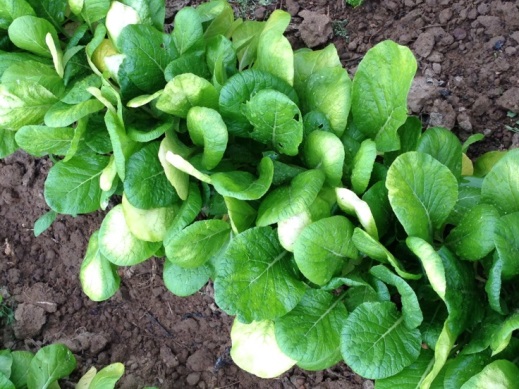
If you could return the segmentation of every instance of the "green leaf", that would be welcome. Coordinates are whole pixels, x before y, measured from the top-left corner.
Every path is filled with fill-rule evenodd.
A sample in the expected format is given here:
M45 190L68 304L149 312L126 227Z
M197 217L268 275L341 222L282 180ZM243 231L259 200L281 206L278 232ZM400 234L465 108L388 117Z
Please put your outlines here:
M16 389L16 388L12 382L8 379L6 375L1 372L0 373L0 384L3 389Z
M55 42L59 42L56 30L51 23L44 19L29 15L18 17L18 18L12 22L8 29L9 37L12 42L19 48L41 56L51 58L52 56L45 40L48 33L50 33L54 41Z
M358 252L351 239L354 226L346 217L337 215L317 221L304 228L294 244L294 257L298 267L304 276L314 283L321 286L325 284L339 271L346 265L348 259L354 259L358 257Z
M355 124L360 131L376 141L378 151L385 152L400 149L400 142L397 132L398 128L405 123L407 116L407 96L417 68L416 61L411 51L406 47L398 45L391 41L385 41L378 44L368 51L359 65L354 78L352 88L352 113Z
M519 211L519 177L517 173L519 170L519 150L515 149L507 152L505 156L498 161L484 179L481 190L482 200L486 203L494 205L500 210L502 214L506 214Z
M458 138L450 131L444 128L434 127L426 130L422 135L418 143L416 150L430 155L449 168L455 177L459 179L461 175L462 159L462 147Z
M235 234L241 233L249 228L253 225L256 218L257 214L256 210L246 201L241 200L231 197L224 197L225 204L227 208L230 221L232 229Z
M417 328L423 322L423 315L415 292L408 283L401 278L394 274L381 264L370 268L370 273L387 284L395 286L400 294L402 306L402 311L405 324L410 329Z
M479 204L481 199L481 189L465 185L460 184L458 188L458 199L454 208L448 218L447 220L447 224L458 225L460 221L464 216L464 215Z
M286 315L275 321L275 328L276 340L281 350L288 356L297 361L299 365L311 365L313 370L322 370L334 365L341 360L339 344L342 326L348 315L347 311L342 300L344 296L337 298L330 293L322 290L309 289L295 308Z
M190 7L184 7L176 15L174 21L174 29L172 34L173 41L180 55L190 51L190 49L195 50L199 48L203 38L203 31L202 22L196 10Z
M248 172L238 171L211 174L211 182L217 192L223 196L230 197L241 200L256 200L262 198L268 191L272 183L274 172L274 166L272 160L268 157L263 157L258 166L259 178L257 178Z
M135 237L141 240L151 242L161 242L164 238L166 232L179 209L178 205L174 203L174 206L143 210L135 207L129 203L125 195L123 193L122 206L124 215L128 228Z
M323 49L319 50L302 49L295 52L294 57L294 86L300 96L304 96L306 86L310 77L317 72L324 69L333 68L343 68L336 48L333 44L330 44Z
M7 350L0 350L0 374L2 374L7 378L11 376L11 369L13 362L13 358L10 350L6 349ZM2 303L2 300L0 300L0 303Z
M56 28L60 28L65 19L65 14L67 7L67 0L28 0L28 1L38 15L46 19L52 23Z
M106 156L83 154L73 158L67 162L62 161L55 164L50 170L45 182L44 193L45 199L48 205L57 213L74 215L93 212L100 208L101 190L99 182L99 177L110 159Z
M499 151L490 151L478 157L474 163L474 176L479 177L485 177L492 169L496 163L506 155L507 155L507 151Z
M137 152L132 155L128 160L126 178L124 182L124 188L128 201L135 207L142 209L149 209L166 207L170 206L178 201L178 197L174 189L166 178L164 171L158 157L159 147L159 142L152 142L147 145ZM148 188L153 188L152 192Z
M396 215L408 235L419 237L427 241L431 242L435 231L441 228L443 224L456 204L458 193L458 185L455 177L448 168L429 155L418 152L408 152L398 157L389 169L386 182L389 193L389 200Z
M19 147L15 140L16 132L4 129L0 129L0 158L4 158L12 154L17 151Z
M376 389L415 389L420 388L420 385L427 373L434 356L432 350L426 350L422 349L417 360L405 368L400 372L392 376L382 379L378 379L376 382Z
M101 110L106 107L101 102L96 99L91 99L74 105L58 102L51 106L45 115L45 124L49 127L65 127L74 123L84 117Z
M292 180L289 186L282 186L269 193L264 199L260 205L258 212L258 217L256 223L259 226L266 226L288 218L304 211L314 202L324 183L325 177L322 171L313 169L299 174Z
M303 112L315 111L322 112L330 123L333 133L339 137L343 135L347 125L351 104L351 81L346 70L341 67L334 67L332 68L326 68L316 71L309 77L304 89Z
M220 92L219 102L221 114L227 124L229 133L244 136L248 136L249 131L252 127L243 111L246 102L248 101L260 91L266 89L271 89L282 93L295 103L298 104L298 98L296 93L292 87L284 81L269 73L254 69L250 69L242 72L239 72L229 79Z
M139 239L134 236L128 226L125 218L122 205L117 205L106 215L101 225L99 232L99 250L103 256L112 263L119 266L128 266L135 265L144 261L151 257L161 246L161 242L147 242Z
M251 138L259 142L272 146L280 153L292 156L297 155L299 146L303 139L303 123L301 113L297 105L288 97L282 93L272 89L263 89L256 94L245 104L245 111L247 118L254 128L250 135Z
M391 302L363 303L351 313L344 323L341 336L341 352L346 363L357 373L366 378L375 379L387 378L398 373L418 359L421 347L421 338L419 329L409 329L405 324L404 317L397 312L395 304Z
M102 84L101 78L95 74L91 74L75 82L66 92L66 93L61 99L62 103L71 104L71 105L80 103L88 100L92 98L92 94L86 89L90 87L100 88Z
M283 80L293 86L294 78L294 56L290 42L280 33L274 30L270 30L262 33L259 38L257 50L257 56L254 68L267 72Z
M189 111L192 107L197 106L205 107L214 109L218 109L218 93L213 85L208 81L200 77L190 73L187 73L176 76L167 83L163 93L157 101L157 108L167 113L178 116L182 118L186 118Z
M163 0L151 0L144 2L140 0L123 0L124 4L130 6L136 10L139 15L142 24L146 24L153 25L157 30L162 31L164 30L165 11L165 4Z
M377 154L376 143L370 139L367 139L362 142L358 151L354 158L351 177L351 181L354 192L360 195L366 191L370 181L373 168Z
M306 227L312 223L312 216L309 210L305 210L305 211L278 222L278 238L281 244L285 250L292 252L294 251L294 246L297 239L305 227Z
M169 240L165 246L166 254L169 261L176 265L186 268L196 268L203 265L212 259L220 255L223 250L230 239L231 228L229 223L215 219L195 222L179 232Z
M132 140L127 136L124 124L119 115L109 108L104 115L104 122L109 135L118 176L122 181L126 181L127 161L133 154L135 150L139 148L138 144Z
M389 165L400 155L406 152L411 151L416 151L420 138L422 134L422 123L420 119L412 116L408 116L405 123L399 127L397 132L399 137L401 146L399 150L384 153L384 162Z
M21 80L15 83L9 83L0 85L0 127L5 129L16 130L25 125L37 124L41 124L46 113L54 103L58 102L58 98L46 88L34 82L26 82Z
M388 191L383 181L379 181L366 191L362 197L362 201L367 204L376 224L376 229L380 237L384 236L388 231L392 225L394 217L388 197ZM370 217L367 218L366 222L363 222L363 217L361 217L360 212L363 208L356 204L355 209L360 208L356 213L364 228L372 235L372 227L370 227ZM366 209L366 213L362 212L362 215L369 215Z
M23 388L27 386L27 377L29 372L30 364L34 356L33 352L23 351L12 351L11 354L13 361L11 372L10 379L16 388Z
M295 365L296 361L285 355L280 349L276 340L274 322L267 320L255 322L248 324L241 323L238 319L235 319L231 330L231 335L232 347L230 353L233 360L240 368L261 378L273 378L280 375Z
M59 97L65 92L65 86L61 78L54 69L46 64L36 61L30 61L15 63L6 69L2 76L2 83L6 84L9 83L15 83L21 80L38 84L44 87L56 96Z
M493 352L492 355L493 356L499 353L505 349L509 344L512 337L512 333L519 328L519 313L514 313L505 320L499 327L497 331L493 334L490 346Z
M134 84L141 90L148 93L153 93L165 86L164 71L171 59L166 49L165 35L151 26L134 24L126 27L122 30L118 42L120 47L120 53L127 55L121 66Z
M25 0L0 0L0 28L4 29L8 29L9 25L16 19L22 16L29 15L36 16L34 11L30 4Z
M308 135L304 143L303 152L303 157L306 165L310 168L320 168L325 174L327 183L332 186L340 186L342 177L345 154L343 145L339 138L334 133L315 130Z
M39 125L30 125L20 128L15 134L16 143L25 151L33 156L40 157L48 154L61 155L65 155L70 148L72 140L74 137L74 129L70 127L61 127L55 128Z
M101 252L99 248L99 230L92 234L88 243L88 247L83 262L79 271L79 279L81 282L81 287L88 298L94 301L102 301L107 300L115 294L119 288L121 280L117 273L116 268Z
M194 294L208 282L213 273L212 266L208 263L195 268L186 268L176 265L169 261L165 261L164 264L163 276L164 284L170 292L177 296L186 297Z
M487 281L485 285L485 290L487 294L488 298L489 306L495 311L503 315L506 314L507 310L506 304L501 298L502 278L503 260L496 251L494 257L492 265L488 272L488 277Z
M76 359L70 350L65 346L61 344L53 344L44 347L39 350L31 361L30 366L27 383L29 389L42 389L49 388L52 383L69 375L76 367Z
M109 38L116 48L121 49L121 42L119 42L119 37L122 31L126 26L140 24L141 20L139 14L133 7L118 1L113 1L107 13L105 23Z
M106 17L107 14L110 7L110 0L83 0L83 5L81 8L81 15L90 27L96 22Z
M180 231L193 222L200 213L202 209L202 198L198 186L192 183L189 186L188 196L181 206L166 233L164 239L164 246L168 245L170 240Z
M513 388L519 381L519 368L513 363L507 360L496 360L486 366L482 371L471 378L460 388L463 389L482 389L486 388L501 389L506 389Z
M166 154L169 152L184 157L188 157L192 153L190 149L179 141L175 133L167 132L165 137L161 142L158 156L165 173L166 177L173 187L181 200L185 200L188 196L189 182L189 175L186 173L176 168L166 160Z
M35 221L34 226L34 236L37 237L47 230L52 224L55 220L57 216L56 212L52 210L50 210L41 216Z
M89 389L90 384L95 376L97 372L97 370L93 365L80 379L77 384L76 383L75 389Z
M518 258L519 252L519 212L515 212L501 217L496 221L495 230L494 241L498 254L501 259L503 264L502 271L502 275L504 279L510 279L519 273L519 262Z
M123 363L114 363L107 366L100 370L95 376L89 385L88 389L113 389L117 383L124 373L125 369Z
M216 270L215 289L215 300L219 307L229 314L236 315L241 320L246 322L273 319L283 316L290 311L299 303L306 289L304 283L298 280L294 274L289 253L283 250L277 239L276 232L269 227L256 227L245 231L234 238L223 255Z
M227 146L228 138L227 128L218 111L210 108L202 107L192 107L187 114L187 125L190 136L194 144L204 148L202 159L202 163L205 168L210 170L216 167L220 162L223 157Z
M445 389L456 389L461 388L463 384L473 376L481 371L489 361L489 355L480 353L479 354L463 355L459 355L454 359L450 360L446 367L444 383Z
M499 218L499 213L496 208L491 205L485 204L480 204L469 210L463 217L455 228L451 231L446 240L446 245L454 251L461 258L473 261L480 260L489 254L495 248L494 239L494 231Z

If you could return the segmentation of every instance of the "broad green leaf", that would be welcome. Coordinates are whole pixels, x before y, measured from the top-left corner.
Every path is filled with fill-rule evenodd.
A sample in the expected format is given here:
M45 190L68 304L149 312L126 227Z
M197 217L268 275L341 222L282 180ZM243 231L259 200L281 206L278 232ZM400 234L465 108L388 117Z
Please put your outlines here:
M288 218L304 211L313 203L320 191L324 183L325 177L322 171L313 169L299 174L292 180L289 186L282 186L269 193L262 202L259 207L256 225L261 226L266 226Z
M211 182L217 192L223 196L230 197L241 200L256 200L262 198L267 192L271 186L274 172L274 166L272 160L268 157L264 157L260 162L258 167L259 179L247 172L241 171L237 171L217 173L211 175Z
M319 50L300 49L294 53L294 86L300 95L304 95L306 86L310 77L315 73L323 69L336 68L342 68L341 62L336 48L332 43L323 49Z
M88 298L94 301L102 301L107 300L115 294L119 288L121 280L117 273L116 268L101 252L99 245L99 231L95 231L92 235L88 244L87 250L79 271L79 279L81 282L81 288Z
M360 195L366 191L370 181L373 168L377 154L376 143L370 139L367 139L362 142L358 151L354 158L351 176L351 181L354 192Z
M387 378L398 373L418 359L421 348L421 338L419 329L408 329L405 323L404 317L397 312L395 304L391 302L363 303L351 313L344 323L341 335L341 352L345 361L352 370L366 378L375 379Z
M165 11L165 2L162 0L151 0L144 2L140 0L123 0L123 3L131 7L137 11L141 20L141 24L153 25L157 30L162 31L164 30Z
M200 4L197 6L196 10L205 26L204 38L208 40L217 36L227 35L227 33L232 27L234 20L234 11L228 2L224 0L218 0Z
M402 306L402 312L405 324L409 329L416 328L423 322L423 315L415 292L408 283L401 278L394 274L381 264L370 268L370 273L387 284L395 286L400 294Z
M497 331L493 334L490 346L493 352L492 355L493 356L499 353L505 349L509 344L512 337L512 333L519 328L519 313L514 313L505 320L499 327Z
M354 244L360 252L382 263L387 263L391 264L399 276L405 279L417 279L421 278L421 274L413 274L405 271L399 260L377 240L365 231L357 227L354 231L352 238Z
M12 131L4 129L0 129L0 158L4 158L12 154L19 149L19 147L15 139L17 132Z
M211 74L205 60L204 52L198 50L197 52L185 54L175 59L168 64L164 71L164 77L168 82L178 75L183 74L190 73L205 79L210 79ZM213 82L216 89L219 90L219 86Z
M52 56L45 40L48 33L50 33L54 41L55 42L59 42L56 30L50 22L44 19L29 15L18 17L18 18L12 22L8 29L9 37L12 42L19 48L41 56L51 58Z
M447 224L458 225L461 220L465 215L468 212L479 204L481 199L481 189L473 187L460 184L458 188L458 199L454 208L448 218L447 220Z
M124 373L125 368L122 363L114 363L107 366L100 370L95 376L89 385L88 389L113 389L117 383Z
M509 151L505 156L498 161L484 179L481 190L482 200L486 203L494 205L500 210L502 214L506 214L519 211L519 176L517 173L519 170L519 149L514 149Z
M269 320L259 321L255 321L249 324L242 323L237 319L235 319L231 331L231 335L232 347L230 353L233 360L240 368L261 378L273 378L280 375L295 365L296 361L285 355L280 349L276 340L274 322Z
M247 230L236 236L230 243L222 257L216 270L215 289L215 300L219 307L229 314L237 315L238 319L245 322L274 319L282 316L289 312L299 303L306 289L304 283L296 278L289 253L283 250L277 239L276 233L271 227L258 227Z
M339 347L341 330L348 313L342 301L345 296L337 297L330 293L322 290L309 289L295 308L286 315L275 321L275 328L276 340L281 350L288 356L297 361L299 365L311 365L313 370L322 370L334 365L341 360L341 356Z
M164 262L163 278L164 284L170 292L177 296L185 297L194 294L208 282L213 273L212 266L208 263L195 268L186 268L176 265L169 261Z
M496 221L495 230L494 241L498 254L501 259L503 264L502 271L502 275L504 279L510 279L519 273L519 212L515 212L501 217Z
M159 142L152 142L147 145L137 152L132 155L128 160L126 178L124 182L124 188L128 201L135 207L142 209L149 209L166 207L170 206L178 201L178 197L170 183L167 179L158 157L159 149ZM153 187L153 190L148 190Z
M293 156L298 154L298 148L303 139L303 125L302 116L297 105L288 97L282 93L272 89L266 89L260 91L256 94L246 103L244 112L247 118L254 128L252 132L249 134L251 138L257 141L268 145L272 147L282 154Z
M178 211L179 207L176 203L171 207L165 207L145 210L134 207L133 205L129 203L125 195L123 193L122 204L123 212L128 228L135 237L141 240L151 242L161 242L164 238L166 232Z
M204 173L199 170L190 162L181 156L170 151L167 151L165 157L166 161L172 165L175 168L185 173L194 177L198 180L205 183L211 183L212 181L210 176Z
M30 4L25 0L0 0L0 28L4 29L8 29L9 25L16 19L22 16L29 15L36 16L34 11Z
M447 129L439 127L434 127L426 130L422 135L418 142L416 150L430 155L449 168L456 178L460 178L461 174L462 160L462 147L460 141L452 132Z
M474 176L480 177L484 177L491 171L495 164L507 154L507 151L499 151L490 151L480 156L475 160L474 165Z
M495 248L494 239L494 231L499 218L499 213L496 208L491 205L485 204L480 204L469 210L463 217L455 228L451 231L446 240L446 245L454 251L461 258L473 261L480 260L489 254Z
M76 367L76 359L70 350L65 346L61 344L54 344L44 347L39 350L31 361L27 381L28 389L42 389L49 388L52 383L69 375Z
M61 99L62 103L71 104L71 105L80 103L91 99L92 94L86 89L90 87L100 88L102 84L101 78L95 74L91 74L76 82L68 89L67 89L66 93Z
M304 229L306 227L312 223L312 216L309 210L305 210L305 211L278 222L278 227L277 231L279 240L284 249L291 252L294 252L294 246L297 239Z
M55 220L57 216L56 212L52 210L50 210L41 216L35 221L34 226L34 236L37 237L42 233L46 231L52 224Z
M171 59L166 50L165 37L163 33L150 26L144 25L130 25L123 29L118 40L120 48L120 53L127 55L121 66L128 75L131 81L141 90L148 93L153 93L164 87L165 83L164 74L164 70Z
M459 355L455 358L449 361L445 368L444 389L456 389L461 388L463 384L473 376L481 371L489 361L489 355L485 353L478 353L480 354L463 355Z
M489 305L494 311L499 313L503 315L507 313L507 307L505 301L501 298L502 280L503 260L496 251L494 255L492 265L488 272L488 277L487 281L485 285L485 290L487 294L488 298Z
M229 71L236 68L237 57L231 41L222 35L218 35L207 42L206 55L206 59L208 68L213 77L213 84L223 86L227 80Z
M176 236L176 234L193 222L200 213L202 209L202 199L200 191L197 185L192 182L189 186L188 195L185 201L183 201L181 206L166 233L164 239L164 246L168 245L170 240Z
M89 389L90 384L95 376L97 372L97 370L93 365L80 379L77 384L76 383L75 389Z
M515 387L519 381L519 368L513 363L507 360L495 360L485 367L482 371L471 378L466 382L463 385L460 389L484 389L488 388L497 389L509 389Z
M8 83L0 85L0 128L17 131L23 125L42 124L45 114L58 100L54 94L44 87L34 82L27 82L21 80L15 83Z
M60 127L54 128L41 125L29 125L21 128L16 132L15 139L17 144L28 153L34 156L39 157L49 154L60 155L65 155L69 149L75 132L73 128L69 127Z
M106 17L107 14L110 7L110 0L83 0L83 4L81 8L81 15L90 27L96 22Z
M140 17L136 10L130 6L117 1L113 1L107 13L105 22L108 35L117 48L121 48L121 43L119 43L119 37L123 29L130 24L139 24L141 21Z
M227 146L228 138L227 128L218 111L210 108L202 107L193 107L188 111L187 118L187 125L190 136L194 144L204 148L202 160L202 163L206 169L210 170L216 167L220 162L223 157Z
M429 155L418 152L408 152L398 157L389 168L386 183L389 193L389 200L396 215L408 235L419 237L427 241L431 242L435 231L440 229L456 204L458 193L458 185L455 177L448 168Z
M5 70L2 76L2 84L15 83L21 80L28 82L33 82L42 86L58 97L62 96L65 90L65 85L54 69L46 64L36 61L28 61L15 63Z
M267 72L276 76L288 83L288 84L293 85L294 79L294 56L290 42L280 33L274 30L270 30L262 33L259 38L257 50L257 56L254 68Z
M379 181L369 188L362 197L363 202L367 203L372 216L375 221L378 234L381 237L385 235L391 227L394 217L388 197L388 191L383 181ZM372 232L369 222L365 224L362 221L364 216L369 214L362 212L363 217L357 212L358 217L365 230ZM359 211L363 209L359 203L355 208L359 208ZM366 221L370 220L369 216Z
M0 384L3 389L16 389L16 388L12 382L8 379L6 375L1 372L0 373Z
M358 67L352 85L352 114L354 123L360 131L376 141L377 149L382 152L392 151L400 148L400 142L397 132L399 127L404 124L407 118L407 96L416 71L417 63L412 53L407 47L401 46L391 41L385 41L378 44L368 51Z
M16 388L23 388L27 386L27 378L31 362L34 356L33 352L25 351L12 351L11 354L13 361L11 372L10 379Z
M303 112L315 111L322 112L330 123L333 133L339 137L343 135L346 128L351 105L351 81L346 70L341 67L334 67L332 68L325 68L315 72L309 77L304 89Z
M161 242L152 243L141 240L135 237L131 232L125 219L122 205L117 205L106 215L101 225L99 232L99 250L102 256L114 264L120 266L128 266L135 265L144 261L151 257L161 246Z
M98 210L100 206L101 190L99 183L99 177L110 159L104 156L83 154L73 158L67 162L62 161L55 164L50 170L45 182L44 193L45 199L48 205L57 213L73 215L88 213Z
M11 369L13 362L13 358L11 354L11 351L7 349L3 350L0 350L0 374L2 374L7 378L11 376ZM0 300L0 303L2 303L2 300Z
M264 22L246 20L237 26L232 33L231 37L239 62L239 70L241 71L253 64L256 58L257 49L259 41L259 38L265 26Z
M230 239L231 227L228 223L221 220L214 219L195 222L173 236L165 245L167 259L174 264L186 268L196 268L203 265L212 259L220 255L225 248Z
M421 383L425 377L429 369L434 357L432 350L422 349L417 360L405 368L400 372L390 377L376 380L375 389L419 389Z
M306 165L310 168L320 168L325 174L327 183L332 186L340 186L342 177L345 154L343 145L339 138L334 133L315 130L308 135L305 140L303 150L303 158Z
M174 22L174 29L172 33L173 41L180 55L181 55L187 52L191 49L198 50L203 39L203 31L202 22L196 10L190 7L183 8L176 14Z
M189 182L189 175L186 173L176 168L166 160L166 154L169 152L180 155L187 158L191 153L190 149L179 141L175 133L171 132L167 132L165 137L161 142L159 149L159 154L158 154L160 162L164 170L166 177L176 191L181 200L185 200L188 196Z
M14 64L21 63L29 61L33 61L42 63L50 67L53 65L51 59L32 54L25 52L5 52L0 49L0 77L4 71Z
M345 217L337 215L317 221L304 228L294 244L294 257L298 267L304 276L312 282L321 286L325 284L338 272L346 265L348 259L355 259L359 256L357 250L351 239L354 227L352 223Z
M229 218L233 232L236 234L238 234L248 229L253 225L257 215L257 211L246 201L242 200L232 197L224 197L224 201L228 211Z
M157 108L162 111L182 118L186 118L189 111L192 107L197 106L205 107L214 109L218 109L218 93L213 85L208 81L200 77L190 73L185 73L177 76L167 83L163 93L157 101Z
M244 136L248 136L249 131L252 127L243 111L246 102L248 101L260 91L266 89L272 89L282 93L295 103L298 104L298 97L294 89L284 81L271 74L255 69L249 69L242 72L239 72L229 79L220 91L219 104L219 110L228 127L229 133Z
M49 127L65 127L74 123L84 117L101 110L105 107L101 102L96 99L91 99L74 105L58 102L51 106L45 115L45 124Z
M422 134L422 121L417 117L412 116L408 116L405 123L399 127L397 132L400 140L400 149L395 151L389 152L384 153L384 162L389 165L400 155L406 152L411 151L416 151L420 138Z
M79 119L74 129L74 135L70 143L70 146L65 155L63 162L67 162L73 157L74 157L78 150L79 150L81 141L84 139L84 135L87 129L88 125L88 118L90 117L86 116L80 119Z
M68 0L69 6L71 11L74 15L79 16L81 12L84 5L85 0Z
M129 139L136 142L145 143L152 141L161 137L165 132L173 130L173 129L177 123L173 121L161 122L156 123L154 127L152 128L149 127L149 122L150 118L146 117L146 122L133 123L129 124L127 133Z

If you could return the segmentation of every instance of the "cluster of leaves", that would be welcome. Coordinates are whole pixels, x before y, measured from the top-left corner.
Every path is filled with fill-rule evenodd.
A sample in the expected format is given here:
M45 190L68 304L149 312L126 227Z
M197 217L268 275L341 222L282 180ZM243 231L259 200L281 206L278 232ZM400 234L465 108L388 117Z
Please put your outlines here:
M66 377L76 369L76 359L69 349L61 344L52 344L42 348L35 354L28 351L22 351L0 350L0 388L5 389L59 389L58 380ZM76 385L76 389L113 389L124 372L124 366L119 363L114 363L98 371L93 367L82 377Z
M519 315L517 311L519 263L519 150L486 153L473 164L464 153L474 138L462 145L452 133L439 127L423 131L419 119L407 116L407 95L416 70L416 61L408 49L386 40L367 52L352 81L332 45L317 51L303 49L294 52L284 34L290 15L278 10L265 22L235 20L231 6L222 0L178 11L171 34L163 33L164 2L87 0L44 1L17 0L18 8L2 0L2 27L8 27L1 54L0 121L3 154L20 147L36 156L51 154L57 161L47 176L44 195L51 211L36 223L37 233L49 225L58 213L75 215L107 208L110 198L123 200L108 212L99 230L92 235L79 275L85 293L96 302L111 297L119 287L118 266L133 266L153 256L165 257L163 278L168 289L179 296L191 295L212 279L217 306L236 318L231 335L233 341L232 356L239 366L262 377L277 376L295 364L310 371L327 368L342 360L362 376L377 380L376 388L462 388L489 387L497 375L504 388L519 381L517 362Z

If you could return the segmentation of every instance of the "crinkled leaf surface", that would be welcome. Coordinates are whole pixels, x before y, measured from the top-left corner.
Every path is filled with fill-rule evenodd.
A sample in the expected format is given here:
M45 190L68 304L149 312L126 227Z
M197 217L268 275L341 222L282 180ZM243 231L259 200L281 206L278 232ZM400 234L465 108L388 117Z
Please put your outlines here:
M54 382L70 374L76 367L76 359L70 350L65 346L61 344L51 344L40 349L31 361L30 367L28 375L27 385L29 389L47 388Z
M428 241L432 241L434 231L440 228L445 221L456 204L458 193L458 185L455 177L448 168L429 155L418 152L408 152L398 157L390 167L387 175L386 186L389 192L389 200L394 212L409 236L416 236Z
M462 147L460 141L452 132L447 129L439 127L434 127L426 130L421 136L418 142L416 150L430 155L449 168L456 178L460 178L462 165Z
M422 349L417 360L405 368L400 372L390 377L376 380L375 387L377 389L416 389L420 388L420 385L427 373L434 356L432 350L426 350Z
M29 4L33 7L37 14L43 17L49 21L57 28L59 28L65 19L65 15L67 7L67 0L27 0Z
M398 128L407 120L407 97L417 66L416 61L411 51L407 48L390 41L384 41L368 51L359 65L352 84L352 113L355 124L360 131L376 141L378 151L392 151L400 148L400 142L397 132Z
M309 289L295 308L286 315L276 320L275 325L276 340L280 348L286 355L302 364L312 364L314 370L321 370L336 364L341 358L339 346L342 326L348 315L347 311L342 301L343 297L334 297L331 293L321 290Z
M450 361L445 367L444 389L456 389L461 388L464 383L473 376L481 371L489 361L489 355L485 353L476 353L478 354L460 355Z
M317 285L324 285L331 279L336 272L340 271L346 263L348 259L354 259L358 257L358 252L351 238L353 233L353 224L344 216L337 215L317 221L304 228L294 244L294 257L298 267L305 277Z
M38 61L32 61L27 61L13 64L6 69L2 75L1 79L3 84L11 83L15 83L21 80L28 82L33 82L44 87L56 96L59 97L65 92L65 86L61 78L52 67Z
M341 352L346 363L357 373L367 378L374 379L386 378L398 373L418 359L421 348L421 337L419 329L410 329L405 325L404 317L397 312L395 304L391 302L376 302L374 303L365 303L356 308L348 317L344 323L341 335Z
M65 155L69 148L74 137L74 129L69 127L60 127L56 128L37 125L23 126L15 134L16 143L25 151L33 156L40 157L48 154Z
M238 235L232 240L220 261L216 270L215 289L215 301L226 313L236 315L241 320L246 322L273 319L283 316L290 311L299 303L306 289L305 284L296 278L290 262L290 254L283 249L277 239L275 231L269 227L257 227L248 230Z
M19 147L15 140L16 132L4 129L0 129L0 158L4 158L10 155L16 151Z

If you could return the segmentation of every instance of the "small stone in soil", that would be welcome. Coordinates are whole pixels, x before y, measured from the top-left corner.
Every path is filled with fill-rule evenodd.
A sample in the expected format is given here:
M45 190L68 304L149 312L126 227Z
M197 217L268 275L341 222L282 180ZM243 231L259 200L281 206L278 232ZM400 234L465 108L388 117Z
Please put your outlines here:
M191 373L187 376L186 380L187 384L191 386L195 386L200 380L200 373Z

